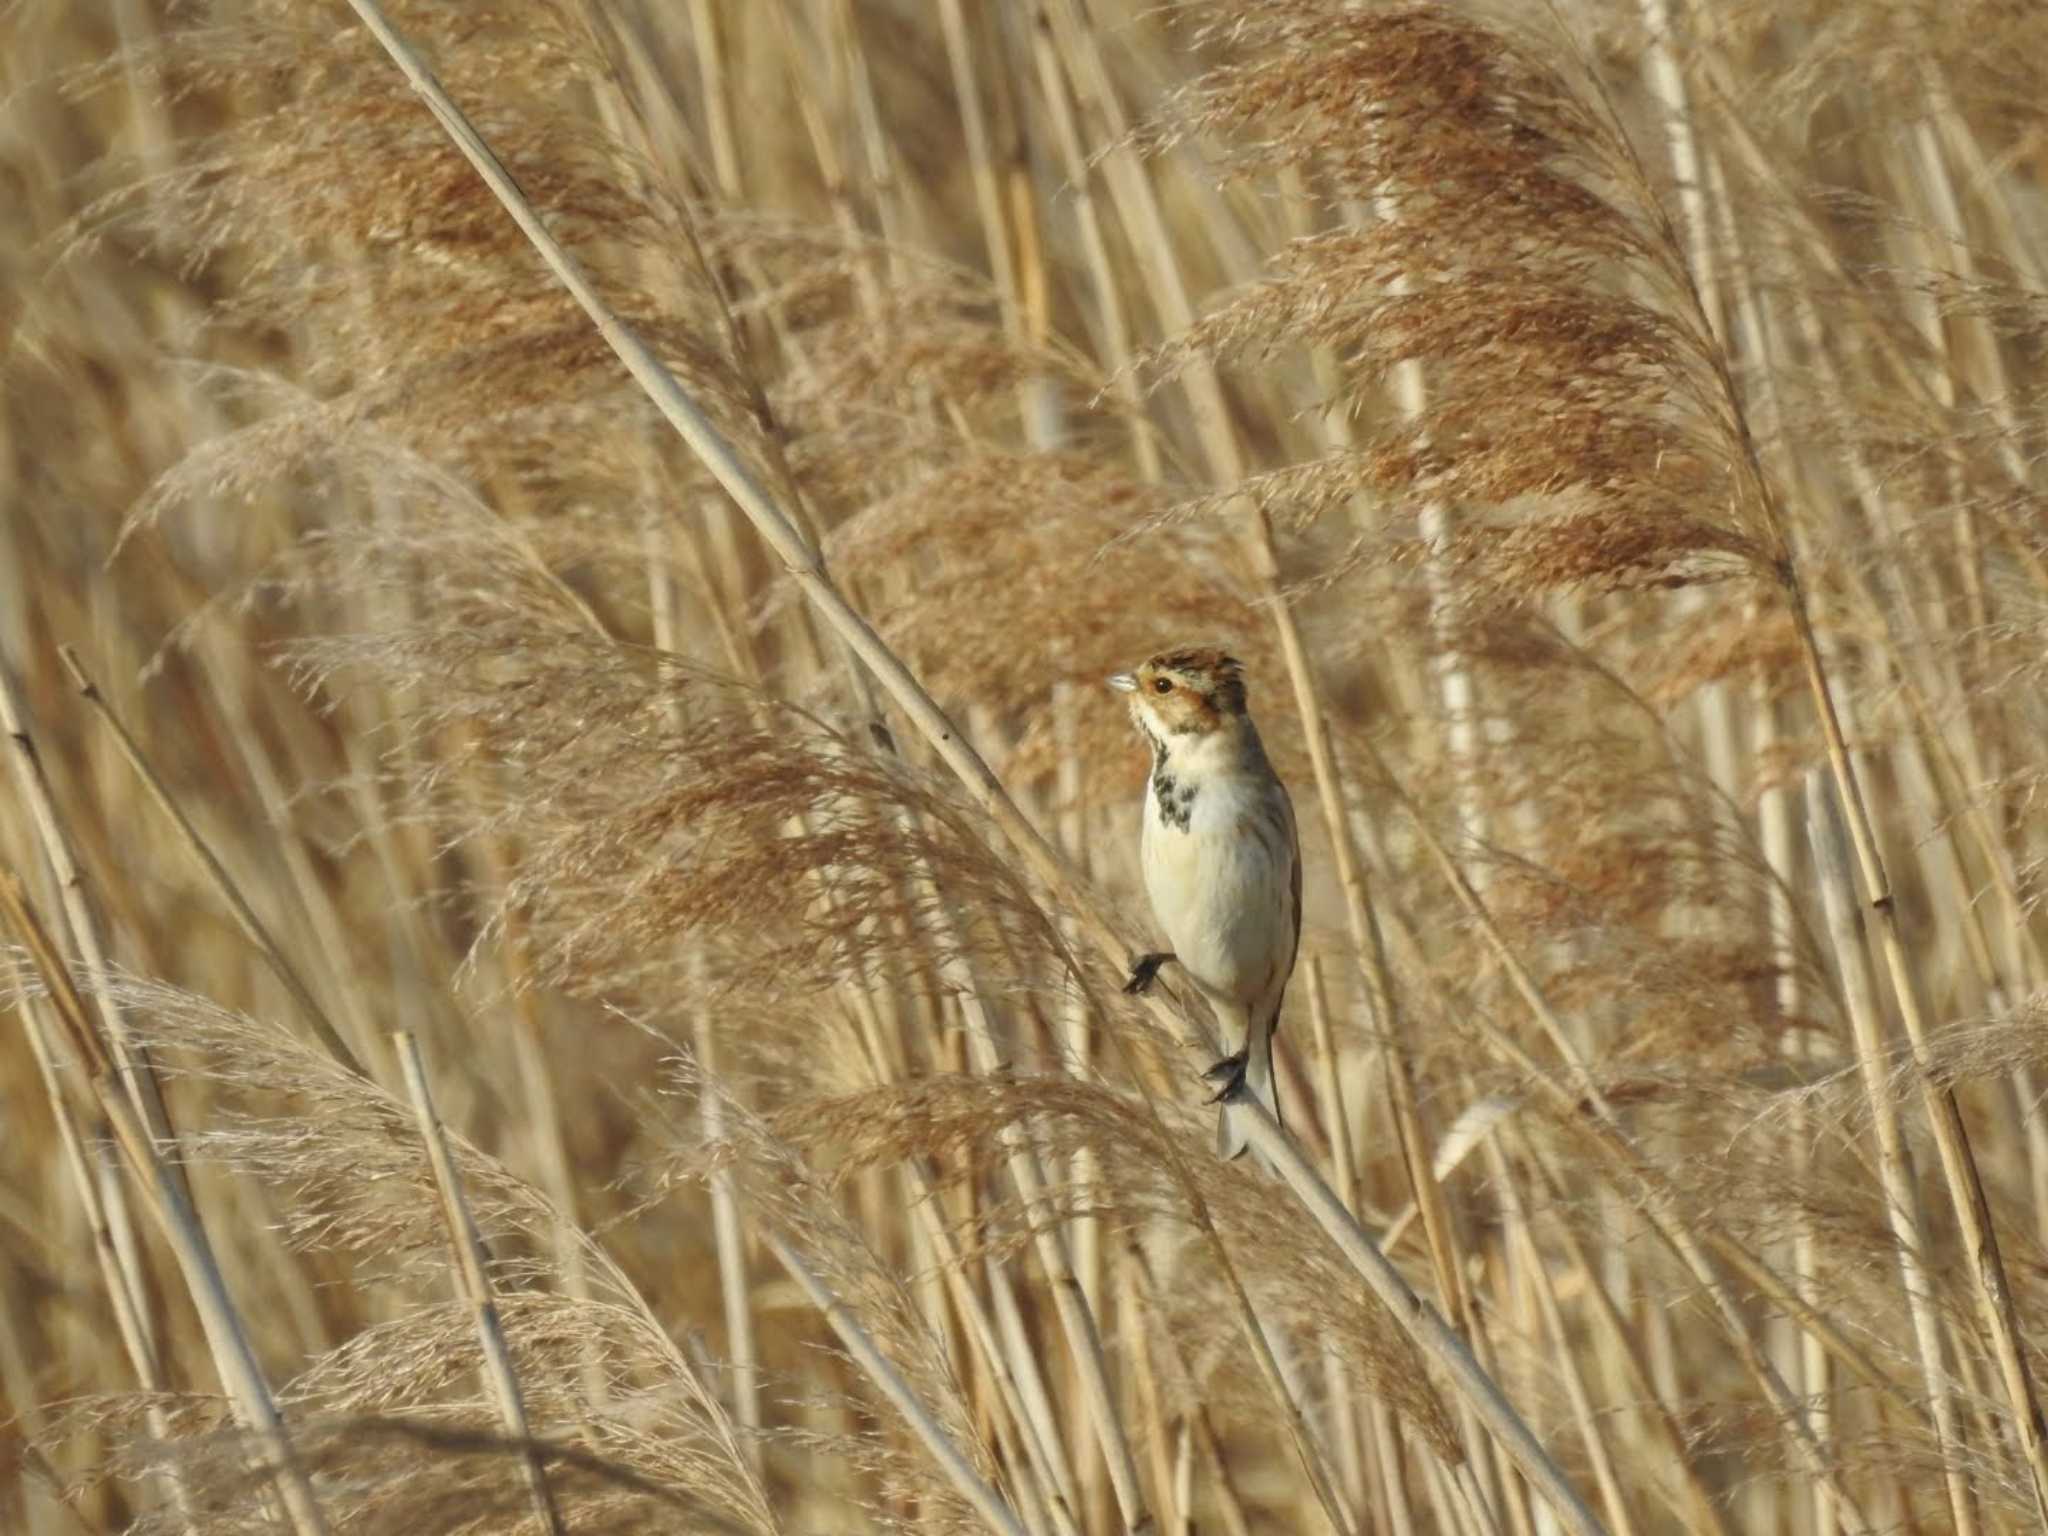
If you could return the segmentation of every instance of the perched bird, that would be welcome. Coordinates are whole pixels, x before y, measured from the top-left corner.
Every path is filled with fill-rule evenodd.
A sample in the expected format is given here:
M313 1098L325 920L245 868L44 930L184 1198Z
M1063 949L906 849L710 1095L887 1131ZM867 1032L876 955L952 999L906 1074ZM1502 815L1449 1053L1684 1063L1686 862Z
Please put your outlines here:
M1219 1087L1218 1152L1227 1159L1240 1155L1246 1144L1242 1105L1249 1094L1278 1120L1270 1041L1295 961L1301 924L1301 859L1290 797L1271 766L1247 709L1241 663L1218 648L1166 651L1108 682L1130 696L1130 715L1152 748L1153 764L1143 810L1141 864L1151 906L1173 949L1140 957L1124 990L1143 993L1165 963L1177 962L1209 1000L1234 1051L1204 1074Z

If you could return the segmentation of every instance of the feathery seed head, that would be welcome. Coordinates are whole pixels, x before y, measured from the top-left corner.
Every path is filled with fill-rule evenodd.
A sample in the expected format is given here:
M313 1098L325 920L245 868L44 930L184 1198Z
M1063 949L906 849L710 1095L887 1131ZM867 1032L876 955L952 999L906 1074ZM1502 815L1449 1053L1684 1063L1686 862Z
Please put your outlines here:
M1131 694L1132 719L1149 738L1157 743L1170 736L1213 733L1248 718L1241 662L1218 647L1193 647L1162 652L1146 660L1134 672L1117 674L1108 681L1111 687Z

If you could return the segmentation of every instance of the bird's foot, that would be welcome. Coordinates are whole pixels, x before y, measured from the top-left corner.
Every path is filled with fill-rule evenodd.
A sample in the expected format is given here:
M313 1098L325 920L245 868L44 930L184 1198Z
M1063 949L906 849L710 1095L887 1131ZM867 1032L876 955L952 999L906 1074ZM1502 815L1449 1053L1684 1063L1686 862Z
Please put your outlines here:
M1172 952L1148 952L1138 957L1133 964L1131 973L1121 990L1127 995L1137 996L1146 994L1153 984L1159 971L1165 964L1173 962L1176 957Z
M1234 1102L1246 1093L1247 1052L1240 1051L1218 1061L1202 1074L1205 1080L1219 1085L1207 1103Z

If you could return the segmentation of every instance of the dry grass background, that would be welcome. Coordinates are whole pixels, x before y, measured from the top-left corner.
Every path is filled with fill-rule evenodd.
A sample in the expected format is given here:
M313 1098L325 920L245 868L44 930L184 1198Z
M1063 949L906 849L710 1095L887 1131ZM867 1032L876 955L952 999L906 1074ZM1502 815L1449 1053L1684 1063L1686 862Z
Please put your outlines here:
M2048 422L2048 11L1990 0L1751 6L1624 0L1525 5L787 0L394 6L393 14L611 305L651 346L1067 863L1052 874L861 665L637 388L344 3L13 0L0 13L0 634L9 747L0 846L51 946L9 927L0 1051L0 1525L22 1531L816 1531L1546 1533L1558 1518L1287 1187L1211 1157L1192 1029L1118 996L1101 918L1132 951L1154 940L1133 868L1142 755L1100 677L1172 641L1231 643L1303 820L1309 921L1281 1041L1287 1122L1309 1161L1473 1352L1610 1532L2038 1530L2030 1403L2048 1339L2048 930L2042 894Z

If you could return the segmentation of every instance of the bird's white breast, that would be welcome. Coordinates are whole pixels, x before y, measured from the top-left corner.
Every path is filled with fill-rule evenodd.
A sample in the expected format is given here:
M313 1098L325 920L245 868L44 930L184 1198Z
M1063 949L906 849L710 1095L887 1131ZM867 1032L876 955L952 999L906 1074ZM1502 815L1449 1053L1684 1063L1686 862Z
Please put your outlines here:
M1285 985L1294 942L1291 884L1294 844L1283 791L1269 775L1203 771L1168 763L1165 778L1172 785L1163 804L1160 774L1148 784L1140 856L1151 905L1183 968L1214 1000L1257 1012Z

